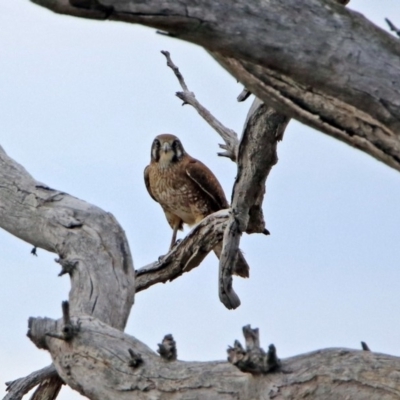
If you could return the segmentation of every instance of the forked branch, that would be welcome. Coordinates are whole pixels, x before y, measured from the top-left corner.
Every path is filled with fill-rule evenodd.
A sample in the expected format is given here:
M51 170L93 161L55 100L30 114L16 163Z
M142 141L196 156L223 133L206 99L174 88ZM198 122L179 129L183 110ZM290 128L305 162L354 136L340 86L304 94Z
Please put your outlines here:
M176 65L174 64L168 51L160 51L167 58L167 66L172 69L180 84L183 90L182 92L176 92L176 96L182 100L183 100L183 105L188 104L192 106L199 114L221 137L224 140L225 144L220 144L220 147L226 151L217 154L229 158L233 161L236 161L239 142L236 132L226 127L219 121L196 99L195 94L188 89L183 76Z
M39 387L31 399L38 399L42 397L34 397L38 395L38 390L43 391L46 386L48 391L50 386L52 387L56 386L56 396L61 386L62 382L58 376L55 366L51 365L40 370L36 371L25 377L10 382L6 382L7 389L5 390L9 393L2 399L5 400L21 400L23 396L36 386L40 385Z

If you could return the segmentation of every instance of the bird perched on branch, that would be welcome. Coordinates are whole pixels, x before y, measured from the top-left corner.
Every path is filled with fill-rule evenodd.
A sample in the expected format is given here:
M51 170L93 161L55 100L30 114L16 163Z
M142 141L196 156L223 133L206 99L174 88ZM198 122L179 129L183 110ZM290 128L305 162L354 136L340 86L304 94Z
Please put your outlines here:
M161 205L167 220L173 231L170 249L175 245L177 231L183 229L183 224L193 226L212 213L230 207L220 183L208 167L198 160L186 153L179 138L171 134L161 134L154 139L151 149L151 161L144 171L144 178L147 190L152 198ZM249 266L239 250L233 269L234 274L244 277L249 277ZM213 249L219 259L222 250L222 242Z

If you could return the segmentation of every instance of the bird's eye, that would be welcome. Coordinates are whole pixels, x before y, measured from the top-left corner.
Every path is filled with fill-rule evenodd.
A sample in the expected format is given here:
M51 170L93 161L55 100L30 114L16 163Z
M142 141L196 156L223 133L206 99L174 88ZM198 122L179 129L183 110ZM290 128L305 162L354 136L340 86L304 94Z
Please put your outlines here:
M172 146L175 156L176 160L179 160L183 155L183 149L180 141L178 140L174 140L172 144Z
M151 151L151 157L156 161L158 161L160 156L160 141L157 139L156 138L153 142L152 148Z

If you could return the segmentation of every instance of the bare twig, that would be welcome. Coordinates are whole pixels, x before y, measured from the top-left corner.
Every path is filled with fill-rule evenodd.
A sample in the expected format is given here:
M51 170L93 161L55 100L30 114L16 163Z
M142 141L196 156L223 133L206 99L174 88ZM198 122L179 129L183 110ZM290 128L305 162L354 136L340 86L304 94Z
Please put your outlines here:
M227 223L230 210L222 210L208 216L191 230L187 236L165 256L161 256L159 260L143 267L136 271L136 293L141 291L157 283L164 283L175 279L184 273L198 266L210 251L214 248L216 244L222 240L223 233Z
M167 58L167 66L171 68L176 76L184 92L177 92L176 96L184 101L183 105L188 104L195 108L195 109L212 128L216 130L223 140L224 140L225 144L220 144L220 147L226 151L217 154L229 158L233 161L236 161L239 142L237 133L226 127L211 114L195 97L194 93L189 90L182 75L179 70L179 69L173 62L168 51L160 51Z
M400 29L395 26L388 18L385 18L385 20L387 23L391 31L394 31L397 35L398 36L400 37Z
M53 378L59 378L54 365L51 365L40 370L36 371L25 377L14 380L15 381L6 382L7 389L6 387L7 395L2 400L20 400L28 392L36 386L43 383L47 382Z

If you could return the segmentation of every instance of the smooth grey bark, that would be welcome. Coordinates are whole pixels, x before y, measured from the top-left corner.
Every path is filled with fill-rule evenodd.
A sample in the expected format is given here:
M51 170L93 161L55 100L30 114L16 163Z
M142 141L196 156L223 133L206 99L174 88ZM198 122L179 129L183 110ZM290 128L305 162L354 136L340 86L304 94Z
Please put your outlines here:
M400 63L400 42L394 37L374 25L361 15L344 7L332 0L273 0L269 1L225 0L216 1L202 0L149 0L145 2L138 0L31 0L56 12L88 18L107 19L141 24L161 29L174 37L195 43L205 48L233 75L265 103L280 111L369 154L400 171Z

